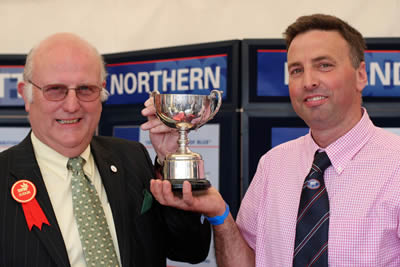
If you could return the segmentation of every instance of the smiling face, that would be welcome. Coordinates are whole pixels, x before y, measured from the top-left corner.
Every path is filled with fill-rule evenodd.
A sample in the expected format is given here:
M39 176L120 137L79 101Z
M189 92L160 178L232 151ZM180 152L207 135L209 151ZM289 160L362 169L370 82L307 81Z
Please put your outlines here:
M27 100L23 88L23 82L19 88L19 92L23 95L25 102L25 108L29 113L29 117L32 130L38 139L63 155L69 157L74 157L80 155L86 148L91 140L99 121L102 109L100 97L92 102L84 102L79 100L76 95L74 90L69 90L68 94L64 100L58 101L50 101L45 99L41 90L33 85L33 99L32 104ZM104 82L101 81L101 64L99 59L94 50L81 40L75 37L60 35L45 41L38 47L33 59L34 65L32 76L31 78L34 83L42 87L49 84L64 84L71 88L84 84L91 84L100 86L104 86Z
M289 85L289 89L292 106L296 112L307 124L311 128L313 136L328 136L322 143L334 141L348 131L360 120L362 115L361 106L361 93L367 82L367 77L365 69L365 64L363 61L357 69L352 66L349 54L349 47L347 43L337 31L328 31L313 30L297 35L293 40L288 50Z

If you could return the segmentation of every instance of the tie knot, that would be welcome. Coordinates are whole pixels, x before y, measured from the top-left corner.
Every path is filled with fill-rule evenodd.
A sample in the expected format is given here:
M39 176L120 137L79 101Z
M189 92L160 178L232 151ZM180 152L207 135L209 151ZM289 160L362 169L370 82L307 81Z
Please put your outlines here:
M85 164L85 160L82 157L78 156L79 157L69 158L69 159L67 163L67 168L72 171L82 171L83 169L83 165Z
M326 152L317 152L314 157L313 165L317 166L321 171L322 173L324 172L326 168L328 168L331 164L330 160Z

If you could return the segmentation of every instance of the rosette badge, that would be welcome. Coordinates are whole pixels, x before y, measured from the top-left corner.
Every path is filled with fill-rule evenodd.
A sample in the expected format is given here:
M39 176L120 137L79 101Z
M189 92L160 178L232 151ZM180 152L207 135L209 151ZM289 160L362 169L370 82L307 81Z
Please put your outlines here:
M191 151L188 147L188 132L194 129L198 129L214 117L219 110L222 102L222 96L221 91L214 90L208 95L180 94L161 94L155 90L151 94L153 98L157 116L166 126L179 130L178 148L176 152L166 156L163 166L163 177L171 182L173 190L181 190L183 182L187 180L192 184L192 190L201 190L210 187L210 182L204 177L204 163L200 154Z

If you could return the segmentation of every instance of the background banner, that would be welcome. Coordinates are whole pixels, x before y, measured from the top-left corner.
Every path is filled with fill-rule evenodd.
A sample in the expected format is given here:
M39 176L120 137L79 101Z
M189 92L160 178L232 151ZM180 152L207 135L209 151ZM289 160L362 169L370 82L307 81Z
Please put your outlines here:
M365 52L366 68L368 75L368 84L363 91L363 97L400 97L400 51L377 51L369 50ZM288 87L288 78L286 50L277 50L259 49L257 52L257 96L289 96Z
M175 93L208 95L211 90L215 89L223 91L223 99L226 99L227 81L227 54L180 58L132 62L109 64L107 66L108 77L107 78L107 89L110 93L110 97L105 104L140 104L146 101L151 91L156 90L162 93Z
M0 106L23 106L24 104L22 97L18 96L17 87L18 82L22 81L23 71L23 66L0 66Z

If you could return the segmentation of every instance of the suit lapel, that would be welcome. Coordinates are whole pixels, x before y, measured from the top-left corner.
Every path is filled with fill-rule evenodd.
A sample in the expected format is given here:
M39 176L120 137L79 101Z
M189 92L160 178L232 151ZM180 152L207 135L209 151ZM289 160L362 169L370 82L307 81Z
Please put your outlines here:
M11 160L11 176L9 185L10 191L13 184L17 181L23 179L29 180L36 186L37 190L36 199L48 220L51 225L43 224L41 230L35 226L31 229L37 236L47 250L50 256L58 266L70 266L68 256L62 235L58 225L52 205L38 165L33 150L30 135L28 135L20 144L16 146L14 156Z
M91 151L93 155L102 180L102 182L105 188L108 200L110 204L118 240L119 249L121 258L121 266L132 266L131 252L132 248L130 237L131 231L129 221L130 212L128 206L126 192L126 186L124 176L122 160L116 154L112 154L112 151L103 147L101 143L97 141L96 137L94 137L91 143Z

